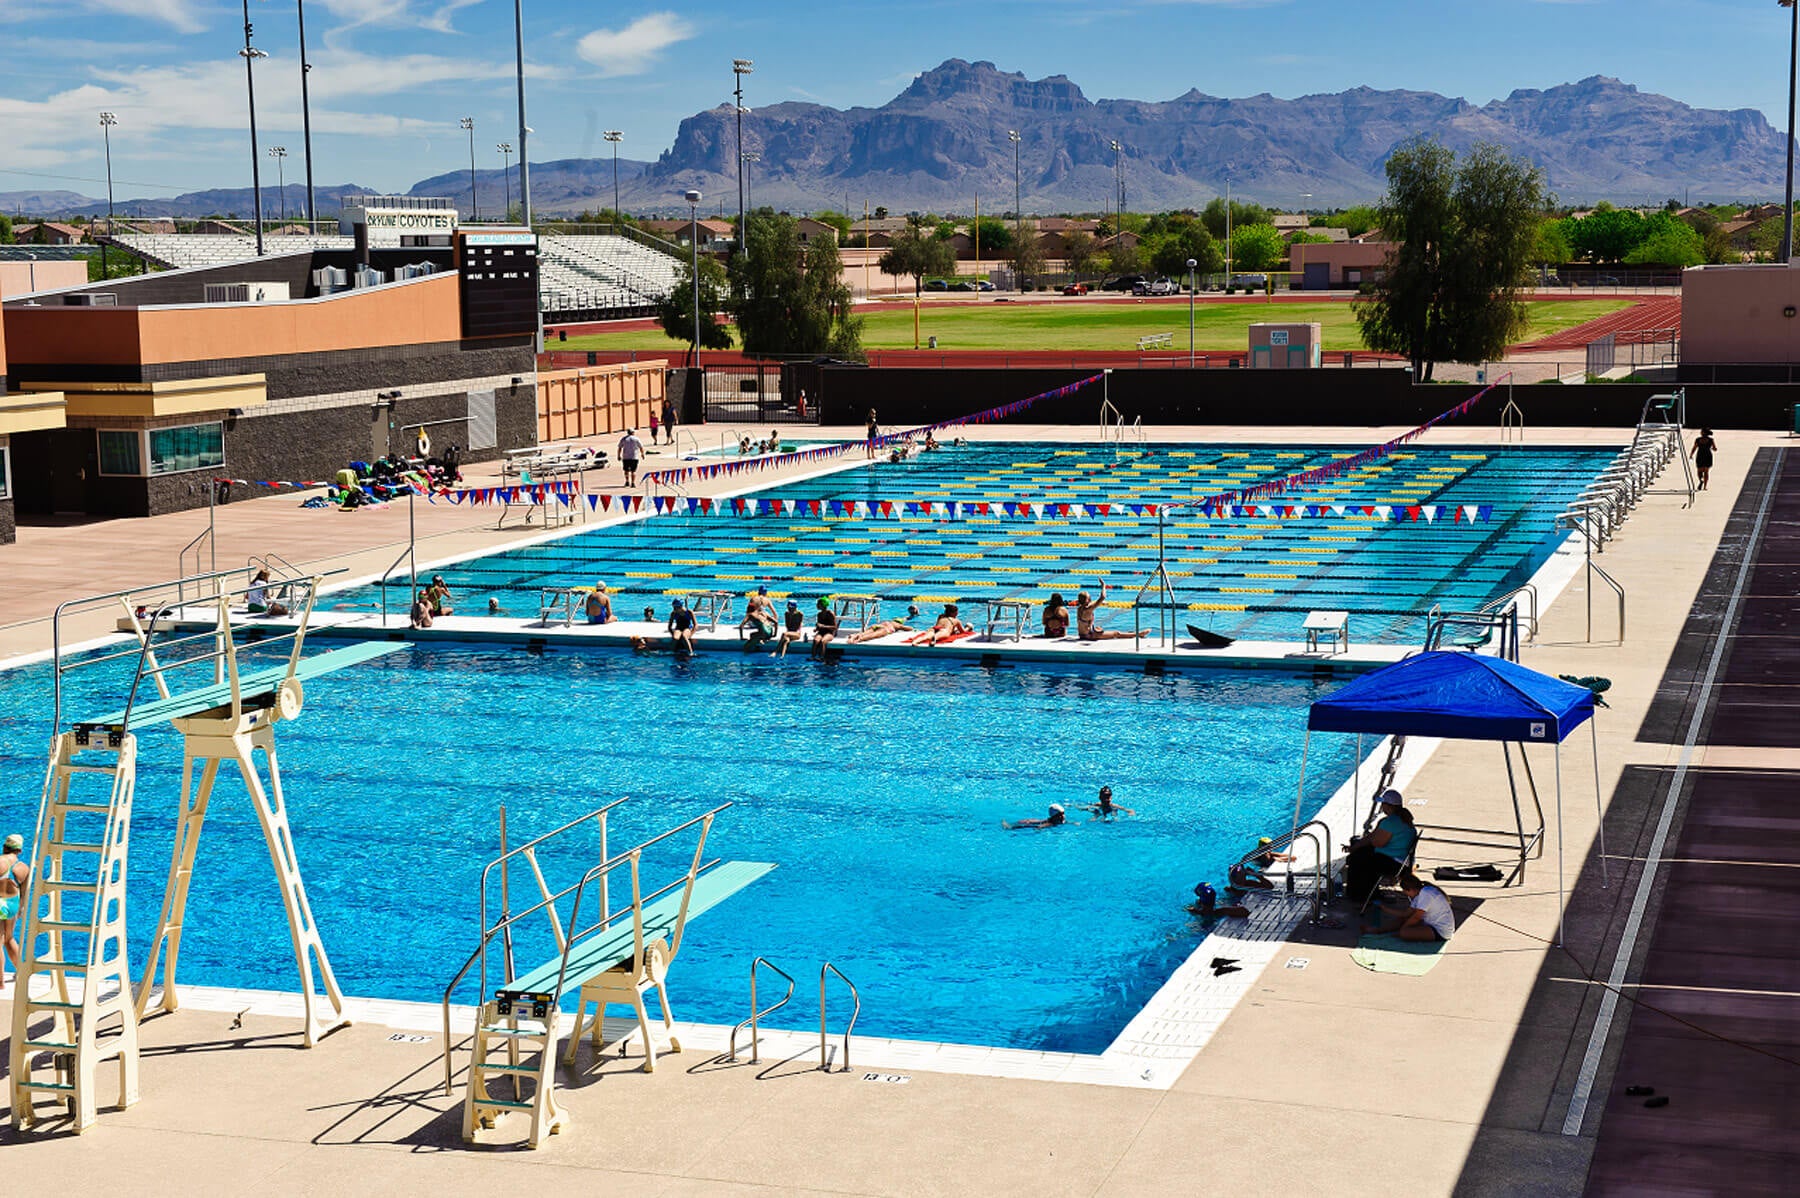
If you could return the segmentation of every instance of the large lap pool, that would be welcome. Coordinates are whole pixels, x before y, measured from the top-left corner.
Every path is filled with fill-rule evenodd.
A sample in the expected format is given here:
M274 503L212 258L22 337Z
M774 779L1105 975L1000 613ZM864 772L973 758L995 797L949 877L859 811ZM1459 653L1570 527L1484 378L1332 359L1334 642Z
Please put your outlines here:
M1295 675L1201 670L1164 677L848 661L831 664L704 655L692 661L614 653L416 647L313 683L304 715L279 731L285 787L314 910L340 981L349 994L433 1001L474 944L478 871L494 850L498 804L506 802L515 843L623 794L633 798L613 815L613 850L728 799L708 855L779 862L778 871L693 924L671 979L676 1018L730 1024L747 1015L747 967L761 953L804 979L828 958L859 985L864 1003L859 1030L878 1035L1086 1053L1103 1050L1194 946L1200 931L1180 909L1197 879L1215 879L1259 834L1287 826L1307 703L1331 685ZM192 984L292 990L295 982L285 923L256 821L234 780L213 798L185 934L182 979ZM134 974L156 919L178 803L180 739L165 726L140 739L130 913ZM30 829L47 729L47 668L0 672L0 815L8 829ZM1104 781L1136 817L1045 831L1003 831L1000 821L1042 814L1049 801L1089 801ZM1350 745L1315 743L1307 805L1318 807L1350 769ZM816 1001L804 983L777 1025L816 1027ZM539 936L519 948L523 960L549 956ZM70 710L109 703L74 696ZM551 858L549 872L583 863Z

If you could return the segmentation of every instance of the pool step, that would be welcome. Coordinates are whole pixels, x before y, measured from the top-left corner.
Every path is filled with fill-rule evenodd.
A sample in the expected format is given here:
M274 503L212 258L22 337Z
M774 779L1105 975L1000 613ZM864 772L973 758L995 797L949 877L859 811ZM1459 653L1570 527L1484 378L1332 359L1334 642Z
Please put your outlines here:
M479 1130L493 1128L502 1114L522 1111L530 1116L528 1144L536 1149L544 1135L558 1135L567 1121L567 1114L554 1099L554 1071L561 1014L551 1002L546 1018L540 1021L527 1017L518 1005L508 1004L504 1014L498 999L485 1002L476 1029L465 1095L462 1134L465 1141L473 1142ZM529 1079L533 1092L528 1099L502 1099L489 1092L490 1082L504 1084L509 1077L516 1088L521 1079Z

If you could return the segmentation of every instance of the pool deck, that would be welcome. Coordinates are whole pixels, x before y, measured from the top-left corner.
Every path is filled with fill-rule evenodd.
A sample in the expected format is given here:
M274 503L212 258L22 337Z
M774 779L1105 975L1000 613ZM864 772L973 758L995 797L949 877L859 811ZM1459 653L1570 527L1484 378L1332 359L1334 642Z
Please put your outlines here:
M1351 962L1352 933L1311 928L1245 953L1244 995L1178 1075L1138 1087L1045 1060L979 1072L944 1068L953 1056L993 1052L952 1046L878 1045L847 1074L816 1071L817 1037L782 1037L758 1066L719 1062L705 1037L646 1076L633 1058L581 1056L559 1093L573 1121L539 1152L524 1152L503 1128L472 1149L458 1139L459 1103L438 1090L438 1034L417 1028L419 1007L366 1007L357 1024L302 1052L294 1021L245 995L240 1017L203 1003L145 1023L141 1101L79 1136L1 1132L11 1175L63 1187L106 1175L171 1179L141 1188L274 1193L520 1188L588 1192L609 1182L646 1195L794 1193L877 1194L1177 1194L1274 1185L1335 1194L1579 1194L1615 1113L1630 1113L1636 1143L1657 1139L1657 1116L1701 1117L1710 1085L1682 1092L1676 1067L1650 1077L1658 1046L1625 1047L1641 1016L1603 1010L1601 979L1621 960L1632 984L1654 953L1666 866L1641 885L1647 853L1697 851L1658 837L1666 812L1679 837L1690 796L1669 779L1699 775L1730 791L1730 772L1793 770L1793 748L1686 715L1711 710L1709 651L1723 603L1700 604L1751 546L1733 515L1758 446L1782 447L1779 435L1728 433L1711 490L1690 510L1673 495L1648 496L1600 560L1630 593L1628 638L1585 641L1586 586L1577 575L1549 608L1523 661L1543 671L1613 678L1597 730L1611 879L1602 889L1588 748L1577 739L1564 772L1569 902L1565 951L1549 948L1556 931L1556 837L1521 885L1448 883L1463 925L1434 969L1420 977L1368 973ZM191 514L70 529L24 529L0 593L0 653L44 649L49 600L160 577L206 516ZM273 548L295 562L329 558L355 575L380 573L397 551L392 522L295 510L290 496L221 508L221 563ZM1423 824L1500 824L1511 816L1495 747L1448 742L1408 767L1407 798ZM1151 440L1375 444L1386 430L1151 429ZM427 562L509 543L455 508L432 512ZM1771 1077L1733 1113L1780 1133L1791 1111L1786 1078ZM1771 986L1756 995L1766 1043L1792 1044L1796 998ZM1626 1148L1596 1181L1610 1192L1656 1192ZM1095 440L1094 428L981 428L982 439ZM1626 433L1531 429L1530 444L1620 444ZM1618 1087L1644 1079L1674 1096L1662 1111L1623 1107ZM1719 915L1769 908L1752 871ZM1490 443L1490 428L1435 431L1424 444ZM1202 1004L1214 979L1200 968L1172 1000ZM1785 584L1786 557L1761 572L1754 594L1774 596ZM1594 604L1595 635L1612 638L1614 609L1604 592ZM1744 702L1756 672L1724 675L1724 698ZM1683 1050L1702 1058L1744 1050L1694 1038ZM1454 848L1426 839L1424 868L1454 860ZM1661 1139L1697 1134L1691 1123L1666 1123ZM1631 913L1641 893L1651 918L1639 928ZM1634 1072L1612 1077L1623 1046ZM1590 1052L1597 1016L1612 1022Z

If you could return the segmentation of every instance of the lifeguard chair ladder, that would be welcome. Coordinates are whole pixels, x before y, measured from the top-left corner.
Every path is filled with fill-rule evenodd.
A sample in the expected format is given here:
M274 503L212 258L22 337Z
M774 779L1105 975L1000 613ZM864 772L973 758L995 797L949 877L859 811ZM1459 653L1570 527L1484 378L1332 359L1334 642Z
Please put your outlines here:
M289 581L284 588L298 609L255 646L260 651L291 642L282 665L243 669L230 606L248 594L241 571L226 571L65 603L54 616L54 737L34 841L38 876L22 919L22 960L14 1002L9 1064L12 1114L19 1129L37 1122L36 1095L60 1096L78 1133L96 1117L95 1075L99 1063L119 1061L121 1106L137 1099L137 1024L148 1002L158 954L168 946L160 1008L177 1008L174 978L187 892L208 798L222 761L239 763L276 867L305 988L307 1044L343 1020L342 1001L308 907L286 814L273 747L273 724L299 715L305 679L390 652L398 646L383 642L357 645L304 659L300 656L319 576ZM143 984L134 997L128 978L125 919L137 730L172 722L186 739L181 816L162 914ZM136 664L121 710L63 725L63 676L73 670L134 658ZM64 621L118 603L138 646L71 660L62 651ZM168 674L195 666L208 668L211 680L181 692L171 690ZM316 1014L311 955L333 1012L325 1019ZM217 594L184 609L178 597L216 583ZM257 748L264 752L271 784L264 789L251 756ZM171 619L184 629L158 641L157 624ZM146 679L156 688L156 699L137 701ZM201 763L200 786L189 795L196 763ZM165 663L156 649L186 654Z

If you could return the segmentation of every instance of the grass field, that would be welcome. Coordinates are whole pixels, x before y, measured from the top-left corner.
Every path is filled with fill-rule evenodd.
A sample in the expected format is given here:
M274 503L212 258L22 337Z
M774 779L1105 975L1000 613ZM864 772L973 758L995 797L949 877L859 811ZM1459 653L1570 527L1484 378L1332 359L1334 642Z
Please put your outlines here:
M1187 349L1189 311L1186 304L1064 301L1026 304L925 304L920 321L920 340L936 335L940 350L1135 350L1139 336L1171 332L1179 349ZM1326 352L1364 349L1349 303L1340 301L1308 303L1201 303L1195 308L1195 346L1202 351L1243 351L1247 346L1247 325L1260 322L1317 322L1322 325ZM1539 338L1627 307L1626 300L1529 301L1529 338ZM865 310L864 348L873 349L911 348L914 342L912 305L889 303ZM572 337L551 347L572 350L664 350L676 343L656 329Z

